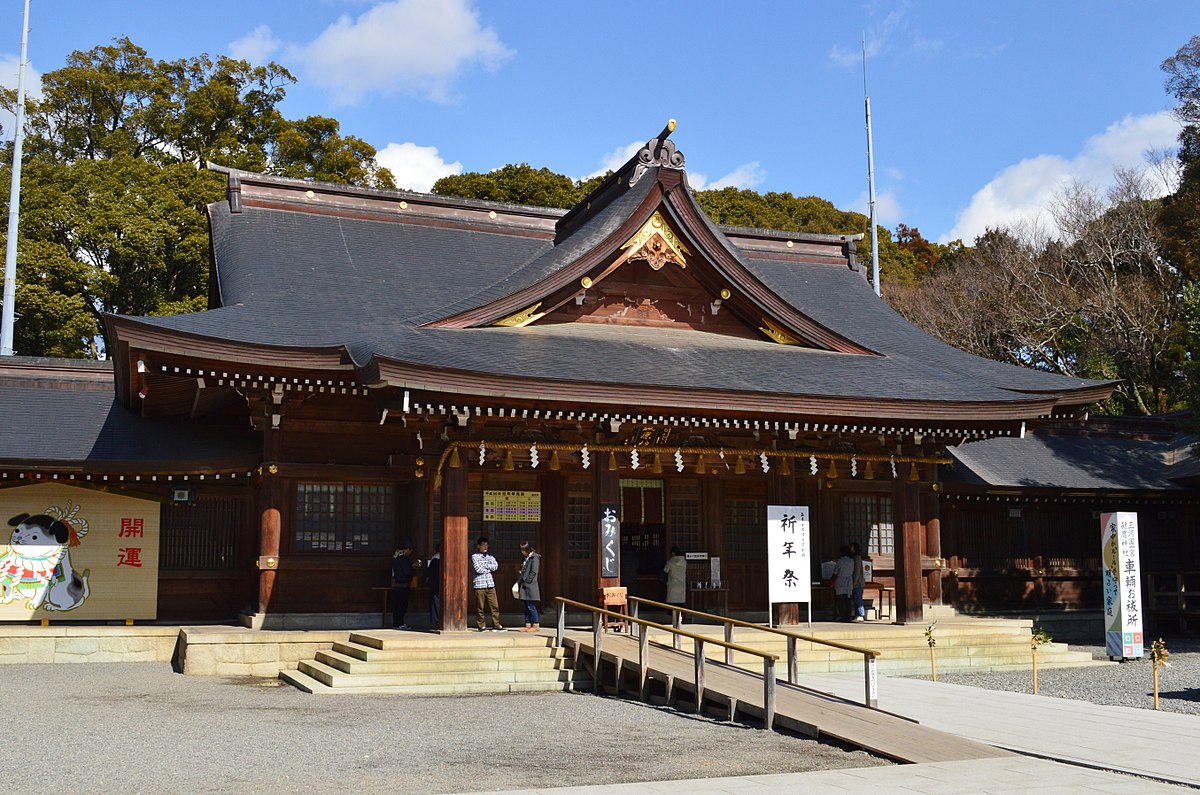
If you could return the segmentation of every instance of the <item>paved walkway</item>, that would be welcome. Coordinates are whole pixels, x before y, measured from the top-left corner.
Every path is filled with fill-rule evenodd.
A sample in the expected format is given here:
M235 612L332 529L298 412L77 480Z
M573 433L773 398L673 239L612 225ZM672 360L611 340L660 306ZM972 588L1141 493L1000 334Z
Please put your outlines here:
M1200 747L1200 717L983 689L919 680L882 677L879 688L879 708L916 719L926 726L1016 751L1025 756L817 772L525 790L526 795L541 793L560 795L666 793L750 795L805 791L864 793L922 793L929 795L968 793L1120 793L1187 792L1183 785L1200 788L1200 766L1195 759ZM860 698L862 685L860 674L802 675L800 684L851 699Z
M1187 793L1184 788L1106 772L1024 757L1006 757L993 759L933 763L801 773L667 781L509 791L498 795L633 795L643 793L686 793L690 795L759 795L802 792L879 794L884 793L920 793L924 795L963 795L971 793L1025 793L1075 795L1083 793Z
M924 725L1022 753L1200 787L1200 767L1196 755L1200 750L1200 720L1197 716L1000 691L922 680L882 677L879 686L879 708L917 719ZM859 676L835 674L801 676L800 684L847 698L857 698L862 687Z

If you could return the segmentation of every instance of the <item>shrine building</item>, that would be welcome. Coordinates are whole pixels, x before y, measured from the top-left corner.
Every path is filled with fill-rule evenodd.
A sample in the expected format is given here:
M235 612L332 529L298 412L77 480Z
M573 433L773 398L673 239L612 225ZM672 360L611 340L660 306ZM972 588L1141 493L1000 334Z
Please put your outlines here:
M895 620L921 621L925 604L940 604L947 550L941 532L942 466L951 463L950 448L985 439L1021 439L1038 424L1079 421L1115 384L1060 376L983 359L946 345L907 322L872 292L856 252L857 234L827 235L717 226L697 206L669 126L570 211L309 182L212 167L228 176L227 200L209 206L212 258L207 311L166 317L107 316L109 366L14 361L1 375L10 396L19 382L33 401L55 380L77 382L63 411L91 411L114 443L51 453L0 448L5 486L53 482L121 490L161 499L158 617L179 620L247 618L267 627L286 615L377 612L394 547L410 539L422 558L442 547L445 630L468 625L468 558L477 536L487 536L499 561L502 608L516 610L506 590L519 568L518 542L530 540L543 555L542 594L596 603L599 588L622 581L640 596L662 598L658 574L671 547L719 559L728 610L767 611L766 516L768 504L809 506L814 566L857 540L872 559L875 580L896 588ZM618 510L625 567L602 554L597 525L604 507ZM776 617L795 621L797 609L784 605Z

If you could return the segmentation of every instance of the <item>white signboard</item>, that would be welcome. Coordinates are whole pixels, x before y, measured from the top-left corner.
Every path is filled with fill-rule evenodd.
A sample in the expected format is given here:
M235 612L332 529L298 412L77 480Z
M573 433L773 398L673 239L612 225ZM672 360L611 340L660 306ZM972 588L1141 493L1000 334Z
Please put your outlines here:
M1144 656L1144 640L1142 619L1137 514L1132 512L1102 513L1102 555L1105 637L1107 654L1111 657L1140 658Z
M769 586L769 599L771 603L810 603L811 598L810 535L809 508L805 506L789 506L769 505L767 509L767 551Z

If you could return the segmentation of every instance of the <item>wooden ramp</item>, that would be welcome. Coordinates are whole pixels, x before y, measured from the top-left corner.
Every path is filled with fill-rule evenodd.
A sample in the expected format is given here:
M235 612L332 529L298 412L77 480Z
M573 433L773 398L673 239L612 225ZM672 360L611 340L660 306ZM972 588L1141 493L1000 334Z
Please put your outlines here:
M833 738L900 762L919 763L993 758L1012 756L1012 752L922 726L915 721L781 681L777 683L775 726L809 736ZM695 709L720 707L731 719L740 712L761 722L764 716L762 675L708 660L704 672L703 705L695 705L695 667L692 654L653 644L646 674L649 688L661 690L667 701L678 700L682 690ZM610 692L640 692L639 644L633 636L605 632L601 644L602 662L597 680ZM568 632L563 641L574 654L576 668L589 667L596 673L592 633Z

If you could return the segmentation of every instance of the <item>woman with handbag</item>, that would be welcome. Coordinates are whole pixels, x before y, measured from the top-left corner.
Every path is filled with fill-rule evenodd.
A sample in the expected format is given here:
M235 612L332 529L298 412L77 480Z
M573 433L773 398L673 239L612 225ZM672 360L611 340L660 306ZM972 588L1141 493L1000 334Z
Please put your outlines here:
M540 599L540 591L538 581L538 577L540 566L540 556L528 542L522 541L520 545L520 551L523 557L521 569L516 587L517 595L524 603L525 613L525 624L521 632L538 632L540 628L538 606Z

